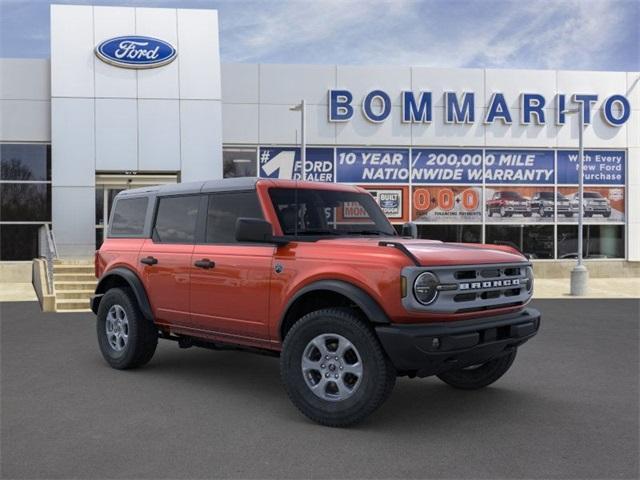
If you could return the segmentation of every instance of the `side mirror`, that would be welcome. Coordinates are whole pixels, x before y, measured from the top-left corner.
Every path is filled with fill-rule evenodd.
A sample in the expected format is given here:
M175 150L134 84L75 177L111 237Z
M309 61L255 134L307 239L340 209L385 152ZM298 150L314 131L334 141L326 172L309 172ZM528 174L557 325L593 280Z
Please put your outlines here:
M407 222L402 225L401 232L401 236L405 237L409 237L414 239L418 238L418 232L417 225L413 222Z
M274 243L280 245L288 243L288 242L278 237L274 237L272 231L272 226L268 221L257 218L250 218L240 217L236 220L235 235L237 242L266 243Z

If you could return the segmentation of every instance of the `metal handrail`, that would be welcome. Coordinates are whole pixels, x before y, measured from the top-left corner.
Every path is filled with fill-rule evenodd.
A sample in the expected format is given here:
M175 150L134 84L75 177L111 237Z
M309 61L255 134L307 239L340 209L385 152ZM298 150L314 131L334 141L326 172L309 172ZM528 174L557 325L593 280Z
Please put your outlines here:
M45 258L47 262L47 285L50 293L53 293L54 289L53 274L53 268L54 260L58 258L57 246L54 235L47 222L40 227L39 237L39 252L40 256ZM43 236L45 240L43 242Z

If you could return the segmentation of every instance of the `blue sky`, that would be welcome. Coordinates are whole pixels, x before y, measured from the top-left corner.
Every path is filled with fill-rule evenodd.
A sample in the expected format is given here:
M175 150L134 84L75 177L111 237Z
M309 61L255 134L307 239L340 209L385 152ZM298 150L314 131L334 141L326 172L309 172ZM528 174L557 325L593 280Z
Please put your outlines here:
M61 0L52 3L116 5L194 8L215 8L219 9L222 62L344 64L388 64L451 67L537 68L543 69L640 70L640 0L404 0L382 1L371 0L259 1L231 0L119 0L67 1ZM49 57L49 0L0 0L0 57Z

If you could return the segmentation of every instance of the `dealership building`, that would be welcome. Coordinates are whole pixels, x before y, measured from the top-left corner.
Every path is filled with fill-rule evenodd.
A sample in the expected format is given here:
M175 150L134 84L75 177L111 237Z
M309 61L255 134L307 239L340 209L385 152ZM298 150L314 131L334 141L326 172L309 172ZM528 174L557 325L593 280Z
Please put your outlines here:
M462 69L408 66L285 65L220 63L216 10L169 9L55 5L51 9L51 59L0 59L1 76L0 91L0 262L28 261L42 252L43 224L51 228L60 258L89 258L102 241L113 198L121 190L145 185L240 176L303 178L360 185L370 190L394 224L416 221L420 237L449 241L512 244L538 262L557 263L577 256L578 133L581 107L584 117L585 172L585 256L594 263L614 259L626 266L640 260L640 72ZM301 161L301 110L292 108L304 101L305 168ZM167 46L164 59L153 59Z

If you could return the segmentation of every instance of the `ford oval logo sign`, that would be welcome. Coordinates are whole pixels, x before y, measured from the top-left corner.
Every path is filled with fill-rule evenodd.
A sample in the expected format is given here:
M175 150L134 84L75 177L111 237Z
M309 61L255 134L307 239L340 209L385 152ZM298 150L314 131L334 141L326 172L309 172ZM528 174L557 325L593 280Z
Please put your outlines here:
M138 69L151 68L159 67L167 64L174 60L177 55L176 49L170 44L162 40L150 37L140 36L123 36L106 40L99 44L95 49L96 56L105 62L118 67Z

